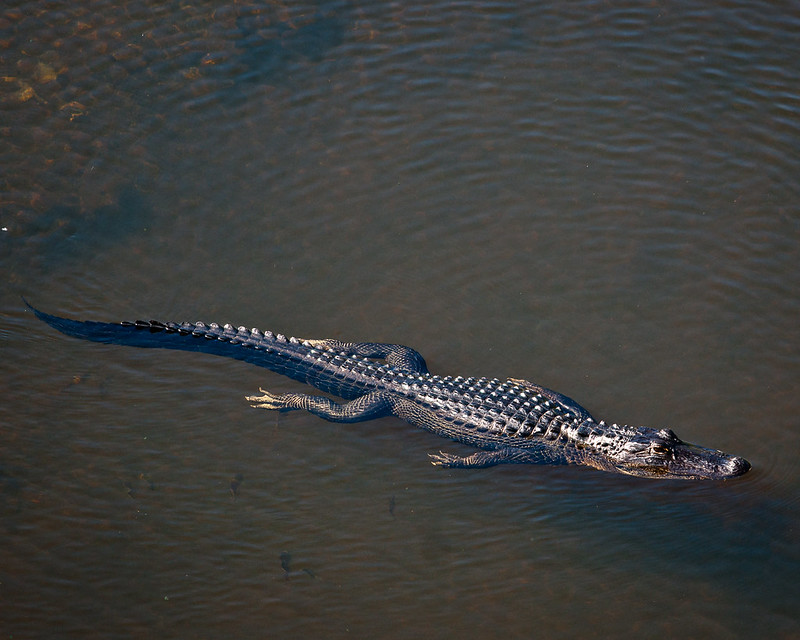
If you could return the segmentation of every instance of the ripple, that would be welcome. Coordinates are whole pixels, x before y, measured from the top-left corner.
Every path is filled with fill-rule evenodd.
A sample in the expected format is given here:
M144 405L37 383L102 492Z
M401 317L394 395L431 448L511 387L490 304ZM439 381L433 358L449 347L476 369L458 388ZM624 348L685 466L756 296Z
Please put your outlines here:
M798 127L797 16L765 2L685 7L580 3L316 3L102 2L86 7L31 0L0 10L2 177L0 253L5 280L51 310L100 319L162 313L280 327L302 334L397 341L418 346L441 373L527 375L610 415L673 426L682 438L742 454L754 464L748 475L726 483L649 483L579 468L501 467L465 474L432 469L425 452L449 444L390 419L364 425L332 425L302 414L252 415L238 396L260 385L265 372L181 354L132 353L65 341L35 325L18 298L9 298L2 327L4 396L0 507L7 540L3 564L13 601L7 632L33 636L56 626L80 636L102 627L111 637L135 634L263 635L266 620L276 634L383 636L529 634L532 624L550 636L581 637L602 618L606 635L627 636L636 625L662 636L798 635L792 612L796 570L798 315ZM318 577L285 581L279 558L284 549ZM229 481L244 478L233 501Z

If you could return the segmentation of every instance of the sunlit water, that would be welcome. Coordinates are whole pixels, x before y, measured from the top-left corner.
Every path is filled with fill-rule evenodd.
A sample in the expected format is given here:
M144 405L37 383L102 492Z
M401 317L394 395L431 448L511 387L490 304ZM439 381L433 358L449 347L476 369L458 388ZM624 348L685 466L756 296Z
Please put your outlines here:
M0 527L0 624L3 637L323 637L440 638L587 637L787 638L799 636L798 389L800 378L800 188L800 12L765 2L705 6L579 3L144 3L6 3L0 11L0 267L5 285L0 291ZM144 318L230 322L304 336L406 343L420 350L435 373L525 377L574 397L600 419L673 428L681 438L745 456L754 466L746 476L726 483L659 482L616 476L578 467L512 466L452 472L429 465L428 452L468 450L392 419L338 426L301 413L275 415L250 409L243 397L262 385L277 392L298 386L245 364L191 354L114 348L68 339L35 320L19 295L49 311L99 321Z

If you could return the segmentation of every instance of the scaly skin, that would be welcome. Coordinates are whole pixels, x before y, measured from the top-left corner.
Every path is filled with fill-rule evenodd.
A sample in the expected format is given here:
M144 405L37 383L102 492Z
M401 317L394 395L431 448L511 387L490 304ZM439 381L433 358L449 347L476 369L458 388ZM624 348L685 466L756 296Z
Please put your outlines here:
M147 321L108 323L76 321L47 314L32 308L38 318L65 334L92 341L132 346L197 351L239 359L264 367L349 401L343 404L322 396L294 393L276 395L260 388L261 395L246 396L252 407L276 411L305 410L332 422L356 422L392 415L438 435L482 449L466 457L442 452L430 455L433 464L447 467L478 468L503 463L580 464L607 471L649 478L724 479L744 474L751 466L744 458L682 442L672 431L597 422L585 409L569 398L525 380L451 377L430 374L421 355L407 346L377 343L348 343L335 340L304 340L228 325Z

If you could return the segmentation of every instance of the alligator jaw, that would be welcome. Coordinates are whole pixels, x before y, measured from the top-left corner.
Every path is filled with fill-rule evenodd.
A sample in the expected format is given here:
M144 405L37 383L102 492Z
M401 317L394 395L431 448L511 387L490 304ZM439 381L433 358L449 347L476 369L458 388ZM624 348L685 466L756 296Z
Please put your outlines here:
M708 449L687 443L683 443L676 448L675 457L671 469L673 477L693 479L727 479L742 475L750 469L750 463L742 457L731 455L718 450Z
M740 476L747 472L751 467L750 463L741 457L683 442L679 442L672 447L670 454L666 459L662 458L654 459L648 456L629 463L615 464L616 470L621 473L634 476L669 479L695 479L722 480Z

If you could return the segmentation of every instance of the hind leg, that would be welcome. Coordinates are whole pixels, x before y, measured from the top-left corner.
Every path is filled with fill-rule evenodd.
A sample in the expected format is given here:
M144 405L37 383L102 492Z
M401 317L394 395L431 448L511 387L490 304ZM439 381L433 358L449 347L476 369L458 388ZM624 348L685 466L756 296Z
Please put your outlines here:
M361 357L385 359L389 365L410 372L422 374L429 373L424 359L415 349L402 345L383 343L349 343L331 339L325 340L308 340L313 346L340 351Z

